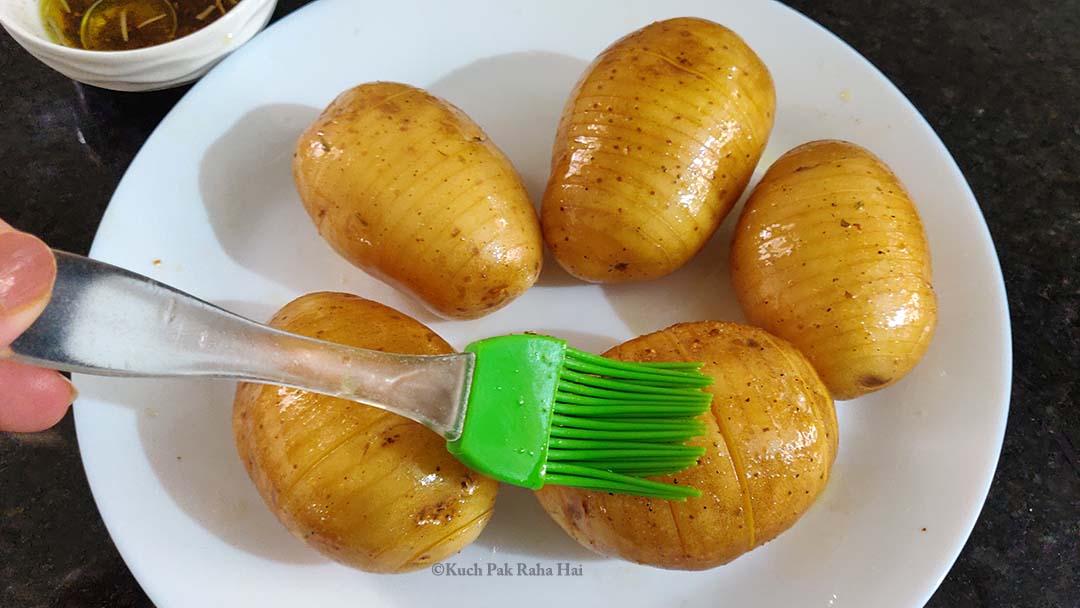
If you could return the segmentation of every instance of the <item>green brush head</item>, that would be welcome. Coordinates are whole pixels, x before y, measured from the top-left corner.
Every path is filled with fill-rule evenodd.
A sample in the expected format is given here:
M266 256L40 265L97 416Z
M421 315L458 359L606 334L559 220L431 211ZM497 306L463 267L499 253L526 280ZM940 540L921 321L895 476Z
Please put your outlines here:
M709 409L711 395L700 389L712 383L694 363L632 363L615 361L567 347L564 341L545 336L515 335L482 340L465 348L477 356L461 439L448 442L448 450L471 468L508 483L536 489L549 484L675 500L701 496L695 488L651 481L643 477L675 473L695 464L705 451L703 447L685 446L683 442L705 433L705 424L695 418Z

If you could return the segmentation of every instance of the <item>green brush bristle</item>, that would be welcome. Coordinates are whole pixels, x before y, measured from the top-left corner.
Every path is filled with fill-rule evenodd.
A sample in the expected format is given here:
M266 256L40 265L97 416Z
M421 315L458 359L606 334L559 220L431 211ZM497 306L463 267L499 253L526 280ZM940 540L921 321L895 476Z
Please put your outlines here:
M476 341L464 349L477 355L460 435L447 437L447 449L469 467L501 481L535 489L549 484L675 500L701 496L695 488L649 480L643 478L673 474L695 465L706 449L683 443L706 433L705 423L695 418L708 410L712 395L701 390L712 380L700 372L699 363L632 363L616 361L570 348L560 339L535 335L511 335Z
M544 483L675 500L701 496L694 488L646 480L640 477L673 474L694 465L705 452L704 447L684 446L684 442L705 432L704 424L694 418L708 410L712 395L699 390L713 381L699 372L700 365L691 363L665 363L659 364L619 362L568 347L556 390Z
M637 477L607 471L589 466L570 463L549 463L545 478L547 484L577 487L590 490L657 498L669 500L682 501L688 498L700 497L701 492L693 488L667 484Z

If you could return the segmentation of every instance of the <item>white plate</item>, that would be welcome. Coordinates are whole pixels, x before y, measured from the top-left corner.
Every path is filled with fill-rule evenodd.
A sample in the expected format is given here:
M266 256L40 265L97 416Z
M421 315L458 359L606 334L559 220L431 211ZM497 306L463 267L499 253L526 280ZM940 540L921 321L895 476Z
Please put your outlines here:
M579 284L549 263L539 285L508 307L480 321L436 321L415 302L343 262L320 240L297 199L290 179L290 156L296 135L337 92L360 82L379 79L413 82L453 101L479 122L517 165L534 197L541 192L557 117L572 83L595 54L622 35L659 18L694 14L724 23L740 33L770 66L778 91L777 122L761 168L795 145L817 138L844 138L866 145L895 168L917 202L928 232L940 305L938 332L922 364L895 387L839 407L841 449L827 491L799 523L776 540L722 568L696 573L663 571L594 556L571 541L542 513L528 492L504 488L488 530L453 563L581 563L582 577L439 577L426 570L402 576L369 575L331 563L290 536L265 508L234 453L229 422L232 387L228 382L130 381L78 377L82 397L75 411L83 460L101 514L127 564L157 606L433 606L449 604L551 606L554 594L577 605L913 606L925 603L956 557L975 521L993 475L1005 425L1011 373L1010 338L1005 296L995 252L976 202L952 158L921 116L882 75L841 41L798 14L776 3L708 0L515 3L489 0L363 2L324 0L305 8L259 36L215 69L176 106L139 153L114 195L93 247L93 256L133 269L260 320L303 291L342 290L375 299L415 315L459 347L476 338L522 330L549 331L593 352L681 320L740 318L726 273L732 217L691 265L658 282L612 287Z

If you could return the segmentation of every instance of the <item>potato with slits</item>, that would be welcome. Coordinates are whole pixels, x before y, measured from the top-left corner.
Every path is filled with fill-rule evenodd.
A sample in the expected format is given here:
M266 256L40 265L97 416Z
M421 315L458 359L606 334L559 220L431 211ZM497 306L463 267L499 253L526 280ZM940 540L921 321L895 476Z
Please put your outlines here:
M690 442L708 449L697 465L679 473L654 479L700 488L704 496L681 503L547 485L536 493L544 509L577 541L599 553L664 568L698 570L721 565L770 540L789 528L812 504L826 484L838 447L837 424L832 400L813 368L793 346L757 328L731 323L706 321L681 324L631 340L609 351L605 356L627 361L689 361L705 363L702 371L716 380L707 390L714 395L710 411L701 418L707 423L707 435Z
M234 402L233 427L237 448L253 481L271 510L294 535L342 563L371 572L401 572L422 568L453 555L476 538L491 517L498 483L468 469L447 452L444 440L418 423L371 406L290 388L241 383ZM431 355L453 353L453 349L431 330L409 317L381 304L342 293L315 293L301 297L282 308L271 321L272 327L352 346L390 352Z
M578 82L564 110L555 140L551 175L542 203L543 236L560 264L575 277L594 282L620 282L652 279L668 274L686 263L704 246L744 190L764 148L773 123L775 95L772 79L765 65L736 33L718 24L697 18L680 18L654 23L621 39L600 54Z
M917 210L897 177L881 160L857 145L839 141L815 141L796 147L775 162L751 195L739 219L732 244L731 272L736 294L748 320L795 344L812 362L836 399L851 399L895 383L915 366L929 345L937 318L936 297L931 284L931 263L927 242Z
M348 261L415 294L440 315L456 318L475 318L497 310L527 290L538 278L542 261L542 242L537 215L515 169L481 129L458 108L418 88L391 82L376 82L358 86L339 95L300 137L293 162L294 180L303 203L322 236Z

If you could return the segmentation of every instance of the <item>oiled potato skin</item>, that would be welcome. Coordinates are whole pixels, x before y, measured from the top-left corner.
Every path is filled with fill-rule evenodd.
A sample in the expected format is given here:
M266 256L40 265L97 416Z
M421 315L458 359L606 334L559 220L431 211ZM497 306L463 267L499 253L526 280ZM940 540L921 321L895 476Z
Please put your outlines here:
M373 572L401 572L421 568L454 554L475 539L490 519L498 484L464 467L446 451L444 440L420 424L373 407L289 388L241 383L234 402L233 427L237 448L251 477L269 507L293 534L343 564ZM272 318L272 327L357 347L409 354L446 354L454 351L444 340L420 323L386 306L346 294L325 292L306 295L285 306Z
M398 83L378 82L361 85L340 94L299 138L293 164L294 180L303 203L321 234L335 250L352 263L414 293L440 315L455 318L476 318L502 307L528 289L538 277L542 261L542 241L537 214L517 174L504 155L475 123L456 107L417 88Z
M899 180L883 162L858 145L840 141L816 141L795 148L776 161L750 196L737 224L731 250L731 273L736 294L748 321L792 342L809 358L836 399L851 399L894 383L915 366L929 345L936 324L937 306L932 284L930 253L918 212Z
M542 204L543 235L559 263L575 277L594 282L620 282L652 279L668 274L686 263L704 246L744 190L764 148L773 123L775 95L772 79L765 65L737 34L718 24L697 18L680 18L654 23L621 39L600 54L578 82L564 110L555 140L551 175Z
M708 449L696 467L660 479L699 488L704 496L681 503L546 485L536 493L545 510L577 541L600 553L663 568L697 570L719 566L770 540L791 526L811 505L825 485L839 442L833 401L808 362L791 345L759 329L733 323L708 321L682 324L628 341L604 355L626 361L704 361L703 371L714 378L712 410L702 418L708 423L707 435L692 442Z

